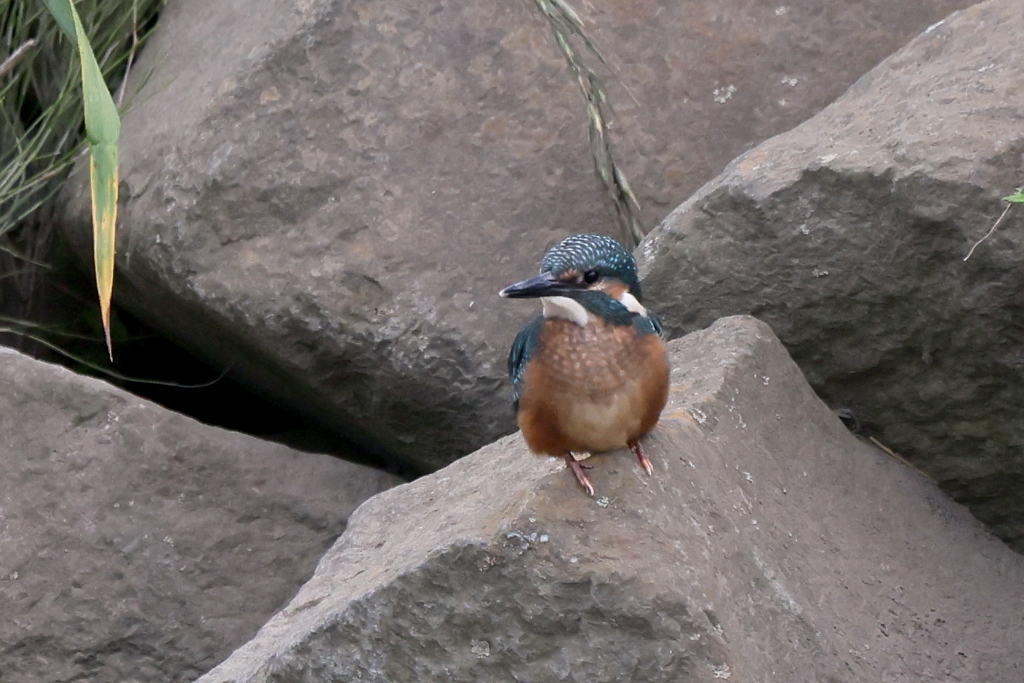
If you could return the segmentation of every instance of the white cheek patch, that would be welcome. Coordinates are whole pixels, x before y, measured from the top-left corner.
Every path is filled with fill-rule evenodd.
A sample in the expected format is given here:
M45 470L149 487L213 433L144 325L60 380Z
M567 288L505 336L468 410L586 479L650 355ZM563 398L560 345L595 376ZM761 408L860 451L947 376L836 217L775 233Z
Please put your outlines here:
M542 297L541 300L544 318L562 318L573 322L581 327L585 327L588 323L590 319L590 314L580 303L570 298L561 296L556 296L552 297Z
M644 317L647 317L647 311L633 295L627 291L621 294L618 301L626 307L631 312L636 313Z

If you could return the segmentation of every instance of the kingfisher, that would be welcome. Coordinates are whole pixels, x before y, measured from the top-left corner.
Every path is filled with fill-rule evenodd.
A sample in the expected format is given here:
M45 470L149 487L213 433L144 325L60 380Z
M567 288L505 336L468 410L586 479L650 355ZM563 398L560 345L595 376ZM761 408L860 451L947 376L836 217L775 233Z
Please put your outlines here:
M575 454L604 452L629 447L649 476L654 469L639 440L655 427L668 396L669 366L662 325L655 314L644 307L634 257L615 240L601 235L584 234L571 236L549 250L543 257L539 275L504 288L499 296L510 298L541 298L542 313L517 334L507 360L518 424L532 453L561 457L588 494L594 496L594 488Z

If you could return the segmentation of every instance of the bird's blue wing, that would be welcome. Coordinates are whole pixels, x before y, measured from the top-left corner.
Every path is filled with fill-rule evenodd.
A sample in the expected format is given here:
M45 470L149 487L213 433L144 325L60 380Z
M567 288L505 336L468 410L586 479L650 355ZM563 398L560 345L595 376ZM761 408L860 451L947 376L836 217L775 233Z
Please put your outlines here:
M648 309L646 316L638 314L633 314L633 323L637 331L641 335L652 334L656 334L664 338L664 330L661 322L657 315Z
M648 317L654 329L654 332L660 336L660 337L665 338L666 334L662 323L659 317L652 311L648 310Z
M513 387L513 404L517 411L527 363L539 342L544 322L543 316L538 316L518 333L512 345L508 359L508 371Z

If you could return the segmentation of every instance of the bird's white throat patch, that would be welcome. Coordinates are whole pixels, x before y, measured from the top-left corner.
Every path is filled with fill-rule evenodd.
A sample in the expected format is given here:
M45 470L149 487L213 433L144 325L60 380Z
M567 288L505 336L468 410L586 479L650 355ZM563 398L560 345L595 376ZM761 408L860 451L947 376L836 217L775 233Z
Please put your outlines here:
M573 322L582 327L586 326L590 318L590 313L578 302L568 297L558 296L551 297L542 297L541 300L544 318L562 318Z
M593 316L578 302L572 298L560 296L541 297L544 318L562 318L573 322L582 327L586 326ZM618 300L628 311L647 317L648 313L644 306L631 294L627 290L619 296Z
M618 299L629 311L636 313L644 317L647 317L647 312L644 306L630 293L627 291L621 294Z

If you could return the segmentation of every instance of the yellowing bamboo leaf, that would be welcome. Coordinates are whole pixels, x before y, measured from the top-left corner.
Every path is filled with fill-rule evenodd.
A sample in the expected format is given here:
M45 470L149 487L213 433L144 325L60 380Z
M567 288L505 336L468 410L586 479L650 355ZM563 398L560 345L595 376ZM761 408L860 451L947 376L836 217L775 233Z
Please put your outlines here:
M77 45L81 64L86 135L90 148L90 177L94 247L94 263L101 314L108 352L112 361L112 346L110 330L110 309L113 282L118 194L118 147L120 132L120 120L112 98L104 80L77 12L71 0L45 0L47 6L63 30L67 33L67 15L73 21L74 35L69 37Z
M91 146L90 159L90 179L92 198L92 213L94 248L94 264L103 326L109 355L112 361L112 346L110 328L110 311L115 261L115 249L118 191L118 149L116 144L100 144Z

